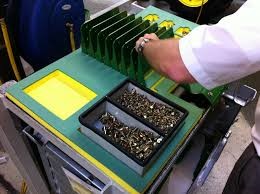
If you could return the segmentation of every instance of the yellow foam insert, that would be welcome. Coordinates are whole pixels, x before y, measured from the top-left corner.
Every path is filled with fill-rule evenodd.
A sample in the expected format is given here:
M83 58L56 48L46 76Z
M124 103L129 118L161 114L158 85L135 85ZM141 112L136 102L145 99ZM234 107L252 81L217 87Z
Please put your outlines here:
M159 18L160 17L156 14L150 14L146 16L145 15L144 20L149 20L150 22L154 22L158 20Z
M164 28L168 29L174 26L175 24L173 21L169 20L165 20L159 24L159 27L166 27Z
M93 91L83 85L62 72L58 70L56 70L38 81L29 86L23 90L26 94L33 98L36 101L58 117L64 121L97 96Z

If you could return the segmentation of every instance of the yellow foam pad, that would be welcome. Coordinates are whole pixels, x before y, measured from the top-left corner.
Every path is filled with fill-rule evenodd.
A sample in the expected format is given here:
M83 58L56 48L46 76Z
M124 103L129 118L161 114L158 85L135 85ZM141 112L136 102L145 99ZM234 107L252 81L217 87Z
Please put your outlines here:
M56 70L40 80L36 82L24 89L24 92L31 97L36 101L58 117L64 121L97 96L93 91L83 85L62 72L58 70Z
M168 29L174 26L176 24L171 20L165 20L159 24L159 27L166 27L164 28Z

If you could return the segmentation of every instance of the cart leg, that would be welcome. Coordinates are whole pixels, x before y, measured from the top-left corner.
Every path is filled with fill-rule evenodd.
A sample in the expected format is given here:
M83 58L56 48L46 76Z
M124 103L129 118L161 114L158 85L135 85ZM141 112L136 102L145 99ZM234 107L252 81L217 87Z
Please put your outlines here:
M49 194L49 191L44 180L39 171L30 153L27 148L26 144L23 140L19 132L16 128L13 120L11 115L4 105L4 96L0 94L0 140L2 143L5 150L9 153L10 157L13 161L28 185L30 192L34 194Z

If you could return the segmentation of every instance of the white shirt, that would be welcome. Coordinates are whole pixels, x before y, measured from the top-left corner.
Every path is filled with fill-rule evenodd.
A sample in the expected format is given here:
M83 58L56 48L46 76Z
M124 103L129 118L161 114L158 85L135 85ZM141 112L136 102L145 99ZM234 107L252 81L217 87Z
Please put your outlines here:
M222 19L215 25L210 26L206 25L202 25L196 28L189 34L180 40L179 49L185 66L192 75L200 84L209 89L222 85L246 76L260 70L260 0L247 0L239 10L233 14ZM256 122L255 126L252 130L252 139L258 154L260 157L260 100L257 105L256 116Z

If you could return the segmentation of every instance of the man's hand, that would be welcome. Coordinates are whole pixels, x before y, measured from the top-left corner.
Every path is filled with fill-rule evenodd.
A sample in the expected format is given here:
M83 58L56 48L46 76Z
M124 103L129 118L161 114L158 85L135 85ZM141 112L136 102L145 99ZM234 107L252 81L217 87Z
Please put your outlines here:
M145 43L144 45L143 54L151 66L157 71L167 77L177 82L181 82L192 83L196 81L188 71L185 65L182 60L179 49L179 43L178 39L174 39L172 38L164 40L159 40L159 38L154 34L145 34L144 37L140 37L138 41L137 40L136 45L135 47L137 51L144 39L149 39L150 41Z
M140 37L138 41L137 40L135 48L137 52L142 52L143 48L142 49L143 45L141 44L144 44L149 41L152 40L159 40L159 39L155 33L150 33L152 34L145 34L144 37Z

